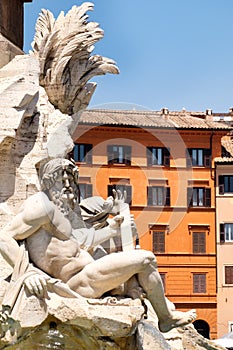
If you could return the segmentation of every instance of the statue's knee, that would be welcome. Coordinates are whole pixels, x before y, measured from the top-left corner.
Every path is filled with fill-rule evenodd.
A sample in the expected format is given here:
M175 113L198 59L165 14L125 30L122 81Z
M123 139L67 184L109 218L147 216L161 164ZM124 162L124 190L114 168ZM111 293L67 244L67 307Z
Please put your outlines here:
M150 251L142 251L143 253L143 265L149 265L151 264L155 266L156 268L157 266L157 261L155 255Z

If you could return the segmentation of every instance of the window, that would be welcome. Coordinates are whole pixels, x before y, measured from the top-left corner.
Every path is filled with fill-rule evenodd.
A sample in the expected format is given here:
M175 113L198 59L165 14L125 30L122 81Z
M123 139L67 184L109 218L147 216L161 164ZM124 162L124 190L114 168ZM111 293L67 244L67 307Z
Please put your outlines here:
M211 165L211 153L210 149L194 148L190 148L188 149L187 150L187 166L197 166L210 167Z
M223 175L219 176L219 194L229 193L233 193L233 175Z
M228 223L224 224L220 224L220 242L222 243L226 241L231 242L233 242L233 223Z
M193 253L195 254L199 254L206 253L206 233L204 232L194 232L192 233L193 247Z
M109 145L107 149L108 153L108 163L111 164L121 164L130 165L131 163L131 146L115 145Z
M116 190L120 190L122 194L123 194L125 190L127 195L126 199L126 203L131 204L132 198L132 186L128 185L118 184L114 184L112 185L108 185L108 196L112 196L113 194L112 190L114 189Z
M229 333L233 332L233 321L228 321L228 331Z
M155 206L170 206L170 189L169 187L155 186L149 186L147 187L148 197L148 205Z
M169 149L165 148L151 147L147 147L147 164L148 166L159 165L170 166L170 153Z
M74 147L72 153L71 151L70 157L74 159L75 162L81 162L91 164L92 162L92 145L90 144L84 144L76 143Z
M194 273L193 276L193 293L206 293L206 274L204 273L198 274Z
M225 284L233 284L233 266L225 266Z
M87 198L92 196L92 184L85 184L79 183L79 202L83 199Z
M152 231L152 235L153 251L155 253L165 253L165 231Z
M166 273L160 273L160 275L162 282L164 290L165 293L166 291Z
M194 188L188 188L188 192L187 196L188 202L188 206L193 207L211 207L211 189L209 188L202 188L196 187Z

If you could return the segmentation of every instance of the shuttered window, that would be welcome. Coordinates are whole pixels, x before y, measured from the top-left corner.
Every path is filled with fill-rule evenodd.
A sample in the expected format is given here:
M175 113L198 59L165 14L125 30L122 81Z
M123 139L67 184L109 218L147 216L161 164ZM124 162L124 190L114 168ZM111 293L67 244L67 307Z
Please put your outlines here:
M131 163L131 146L119 145L110 145L107 147L108 157L108 164L121 164L130 165Z
M155 147L147 147L147 165L150 166L158 165L167 166L169 167L170 165L170 153L169 149L162 147L163 148Z
M206 253L206 232L194 232L192 233L193 243L193 253L196 254L202 254Z
M226 223L224 224L220 224L220 241L221 243L226 242L233 242L233 223Z
M91 164L92 162L92 145L90 144L86 144L76 143L71 153L70 152L70 156L75 162L79 162Z
M153 206L170 206L170 187L156 186L148 186L147 189L148 201L148 205Z
M153 252L156 253L165 253L165 232L163 231L152 231L153 247Z
M193 207L211 207L211 189L209 188L201 188L197 187L191 188L191 187L187 189L187 196L188 206Z
M206 273L196 274L197 273L193 274L193 293L206 293Z
M187 166L195 166L210 167L211 165L211 151L210 149L194 148L190 148L188 149L187 150Z
M225 266L225 284L233 284L233 266Z
M229 193L233 193L233 175L223 175L219 176L219 194Z

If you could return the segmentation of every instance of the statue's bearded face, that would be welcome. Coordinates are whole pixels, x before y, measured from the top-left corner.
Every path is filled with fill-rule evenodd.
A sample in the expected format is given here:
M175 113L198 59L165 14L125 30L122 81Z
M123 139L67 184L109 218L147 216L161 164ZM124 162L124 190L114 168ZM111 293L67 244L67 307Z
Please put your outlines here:
M77 202L78 184L78 176L79 175L74 172L74 168L68 167L64 167L64 168L59 170L55 173L54 174L55 181L53 185L49 190L50 196L54 203L60 206L62 204L61 203L69 206L72 208L75 203Z

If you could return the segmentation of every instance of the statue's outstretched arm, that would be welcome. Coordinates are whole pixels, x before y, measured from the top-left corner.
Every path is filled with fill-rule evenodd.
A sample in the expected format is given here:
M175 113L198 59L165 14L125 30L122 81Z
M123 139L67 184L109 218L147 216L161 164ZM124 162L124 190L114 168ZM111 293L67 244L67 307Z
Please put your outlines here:
M96 230L93 228L87 228L77 229L72 231L72 235L76 238L81 248L88 251L111 238L115 237L121 234L119 229L121 224L123 220L123 216L118 215L111 219L111 220L108 226L101 229Z

